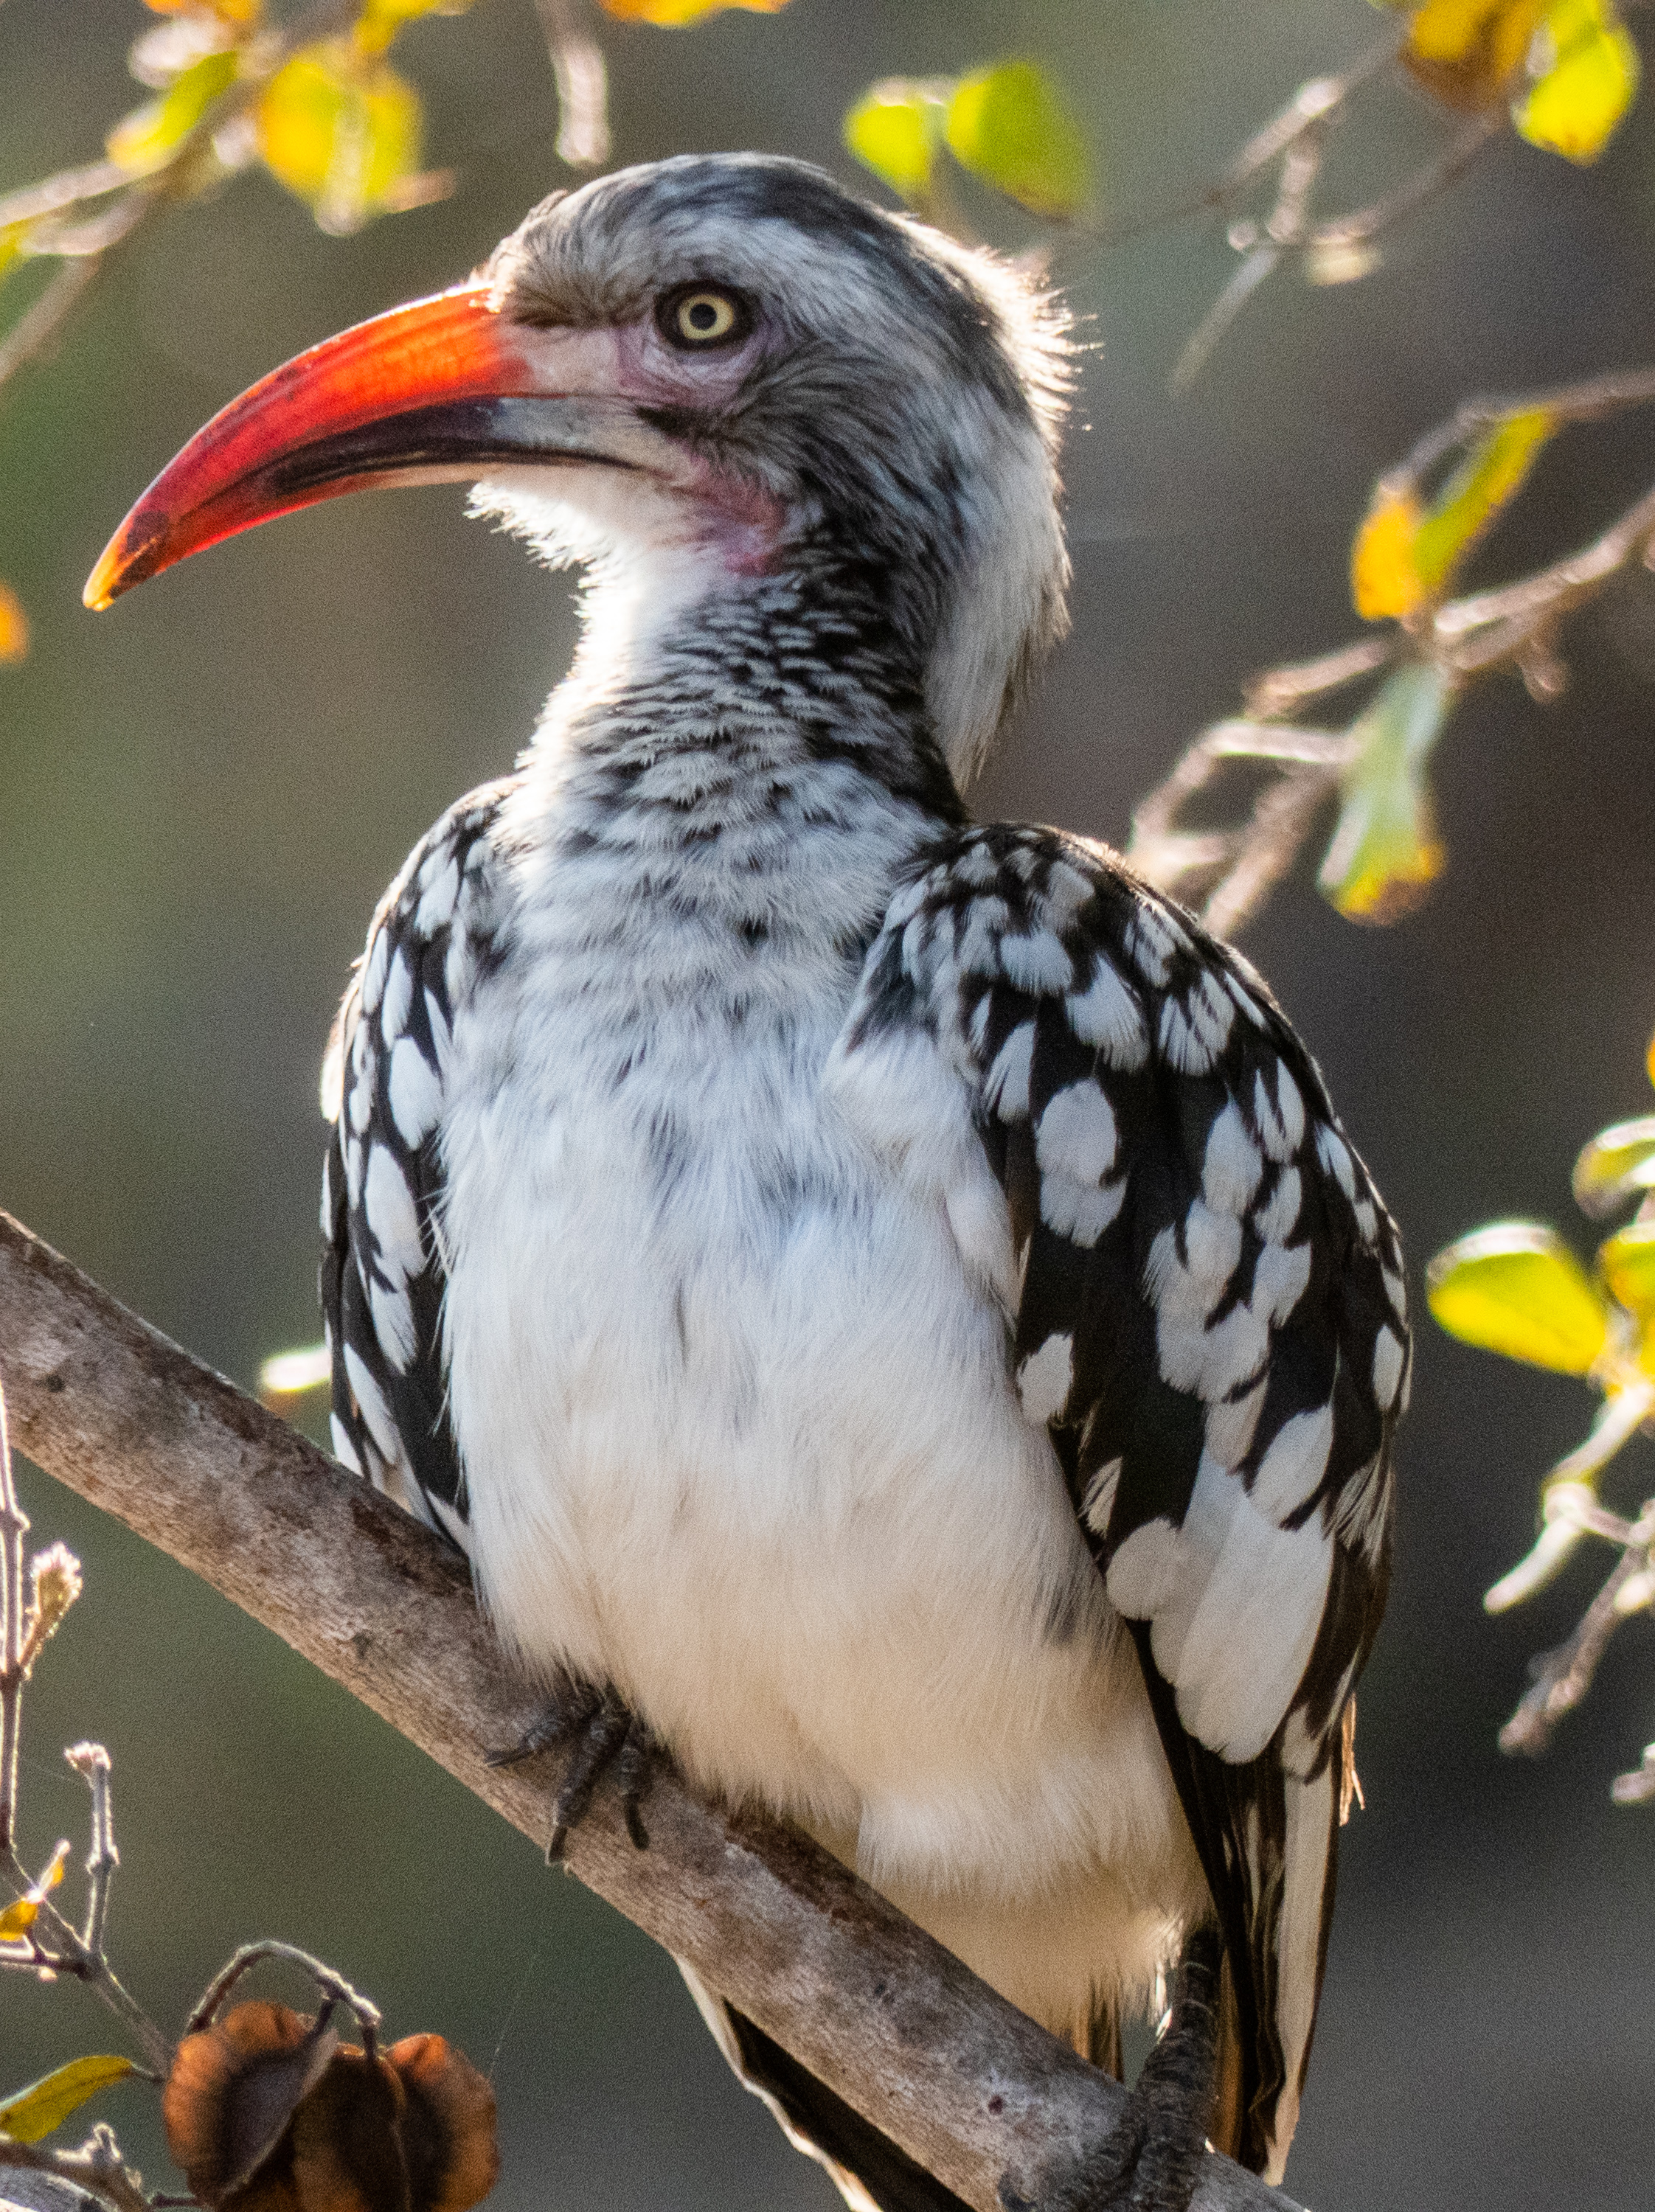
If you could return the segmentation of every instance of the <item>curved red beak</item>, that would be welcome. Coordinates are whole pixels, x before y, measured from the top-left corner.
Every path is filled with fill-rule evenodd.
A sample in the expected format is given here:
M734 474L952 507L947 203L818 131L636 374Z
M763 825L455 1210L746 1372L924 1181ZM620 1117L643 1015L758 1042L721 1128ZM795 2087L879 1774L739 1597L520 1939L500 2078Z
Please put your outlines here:
M374 483L475 480L498 463L581 458L625 461L594 452L567 398L546 392L546 362L537 368L529 349L546 333L523 331L493 307L487 285L474 283L394 309L312 348L265 378L216 415L156 477L113 537L84 586L84 604L95 610L182 558L265 520Z

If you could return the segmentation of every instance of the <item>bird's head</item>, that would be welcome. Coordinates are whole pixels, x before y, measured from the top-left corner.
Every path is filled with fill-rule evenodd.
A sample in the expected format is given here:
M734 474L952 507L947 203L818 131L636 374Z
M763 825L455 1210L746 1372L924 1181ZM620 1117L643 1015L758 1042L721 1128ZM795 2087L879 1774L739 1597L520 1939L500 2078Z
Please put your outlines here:
M685 156L612 174L536 208L469 284L384 314L300 356L229 404L166 469L122 524L87 584L86 602L96 607L192 552L260 521L346 490L453 478L476 484L475 508L500 516L552 559L590 562L661 608L806 565L865 577L922 674L934 730L961 781L975 769L1031 665L1062 630L1068 568L1058 513L1055 451L1068 375L1063 317L1004 263L857 201L818 169L777 156Z

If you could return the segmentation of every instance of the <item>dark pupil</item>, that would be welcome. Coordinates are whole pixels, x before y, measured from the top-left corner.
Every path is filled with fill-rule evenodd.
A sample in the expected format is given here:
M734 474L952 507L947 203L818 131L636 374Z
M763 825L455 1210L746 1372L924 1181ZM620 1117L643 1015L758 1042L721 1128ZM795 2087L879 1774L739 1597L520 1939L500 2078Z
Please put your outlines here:
M714 304L704 301L693 303L688 309L688 319L691 326L698 331L707 331L713 328L717 319L717 311Z

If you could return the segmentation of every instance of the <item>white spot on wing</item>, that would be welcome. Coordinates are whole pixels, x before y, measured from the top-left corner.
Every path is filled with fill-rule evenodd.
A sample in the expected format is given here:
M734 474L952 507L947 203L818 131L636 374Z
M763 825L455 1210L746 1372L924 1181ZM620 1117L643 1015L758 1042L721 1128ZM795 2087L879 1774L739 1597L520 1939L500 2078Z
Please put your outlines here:
M386 1146L376 1144L371 1149L365 1185L365 1210L368 1227L373 1237L382 1267L388 1275L416 1273L424 1264L422 1240L413 1197L399 1164Z
M347 1428L338 1413L330 1415L331 1432L334 1457L360 1477L363 1473Z
M1065 1004L1068 1020L1078 1038L1103 1050L1113 1066L1130 1071L1141 1066L1148 1053L1148 1038L1141 1009L1131 990L1107 957L1099 955L1086 991L1070 996Z
M1275 1436L1260 1464L1251 1489L1254 1506L1281 1524L1311 1497L1324 1475L1333 1437L1333 1413L1330 1402L1290 1418Z
M348 1344L344 1348L344 1361L352 1392L363 1420L385 1460L394 1464L400 1453L400 1440L387 1405L376 1382L355 1349Z
M1347 1198L1354 1202L1357 1197L1354 1165L1348 1148L1337 1133L1324 1124L1317 1129L1317 1150L1324 1167L1332 1174Z
M388 933L382 927L375 933L369 948L362 975L361 994L361 1004L363 1012L371 1015L378 1006L384 985L390 950Z
M1116 1456L1101 1466L1089 1480L1082 1499L1082 1516L1087 1528L1100 1539L1105 1537L1123 1463L1122 1457Z
M435 1126L442 1106L441 1082L414 1038L405 1036L397 1043L391 1058L387 1088L392 1117L401 1137L411 1148L419 1145Z
M1203 1164L1203 1195L1209 1207L1239 1215L1250 1205L1264 1170L1260 1151L1248 1131L1238 1105L1232 1099L1215 1119L1209 1132Z
M400 1287L390 1288L377 1279L371 1279L368 1287L369 1302L375 1333L381 1348L392 1367L399 1373L405 1373L413 1358L416 1346L416 1335L411 1308L405 1290Z
M382 1038L388 1045L400 1036L405 1027L411 1001L413 985L412 970L405 952L399 949L391 966L386 981L380 1027Z
M1124 1180L1094 1187L1059 1174L1042 1176L1040 1197L1041 1218L1047 1227L1083 1249L1091 1250L1120 1212L1127 1188Z
M1159 1042L1163 1055L1175 1070L1187 1075L1200 1075L1210 1071L1214 1056L1212 1047L1195 1029L1183 1005L1170 997L1162 1003L1159 1028Z
M1037 1426L1043 1426L1062 1412L1073 1383L1073 1339L1071 1335L1054 1334L1020 1364L1016 1379L1019 1400L1025 1419Z
M1074 981L1073 964L1060 939L1050 931L1037 931L1029 934L1006 934L1000 939L999 953L1002 973L1015 988L1033 993L1060 994L1068 991Z
M1270 1198L1254 1215L1254 1225L1261 1238L1269 1243L1284 1243L1298 1223L1302 1202L1302 1180L1298 1168L1287 1167L1281 1170Z
M413 921L416 932L429 938L450 920L459 887L459 873L454 857L449 853L435 874L426 877L432 862L429 858L421 873L423 893Z
M1006 1121L1025 1120L1029 1113L1029 1084L1034 1034L1033 1022L1024 1022L1010 1033L989 1070L984 1084L984 1102L987 1109Z
M1114 1164L1117 1148L1117 1134L1114 1115L1106 1097L1093 1080L1086 1078L1052 1095L1040 1117L1036 1139L1037 1159L1043 1174L1057 1174L1083 1183L1098 1184Z
M1177 1687L1179 1714L1185 1728L1220 1756L1238 1763L1260 1755L1299 1686L1322 1620L1332 1561L1333 1544L1314 1520L1299 1529L1284 1532L1256 1508L1238 1479L1204 1455L1184 1522L1175 1540L1175 1556L1163 1574L1163 1600L1153 1613L1152 1647L1158 1668ZM1234 1663L1239 1652L1248 1655L1244 1667Z
M1375 1398L1382 1413L1389 1411L1396 1397L1403 1367L1403 1346L1396 1334L1387 1328L1381 1327L1377 1334L1372 1364L1372 1384Z

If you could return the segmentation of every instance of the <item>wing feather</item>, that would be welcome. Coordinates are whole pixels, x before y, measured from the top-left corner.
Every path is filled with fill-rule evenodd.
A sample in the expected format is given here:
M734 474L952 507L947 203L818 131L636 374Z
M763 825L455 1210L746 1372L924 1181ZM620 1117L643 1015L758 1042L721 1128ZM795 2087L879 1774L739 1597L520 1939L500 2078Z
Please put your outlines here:
M1332 1110L1318 1072L1255 971L1101 848L1055 831L999 825L955 832L893 903L841 1042L843 1058L901 1032L925 1034L965 1079L983 1152L1006 1199L1019 1287L1008 1321L1013 1362L1028 1415L1046 1424L1110 1599L1131 1625L1165 1749L1202 1862L1226 1943L1241 2066L1238 2153L1275 2178L1292 2135L1324 1960L1352 1693L1383 1607L1390 1544L1390 1435L1405 1396L1409 1352L1397 1234Z
M466 1542L465 1486L447 1409L441 1337L446 1277L441 1254L442 1158L440 1146L445 1082L455 1008L496 957L491 861L504 784L485 787L453 807L411 854L380 905L336 1024L323 1076L323 1110L333 1125L324 1176L320 1296L332 1361L333 1431L336 1454L463 1548Z

